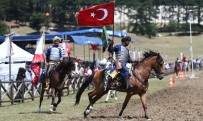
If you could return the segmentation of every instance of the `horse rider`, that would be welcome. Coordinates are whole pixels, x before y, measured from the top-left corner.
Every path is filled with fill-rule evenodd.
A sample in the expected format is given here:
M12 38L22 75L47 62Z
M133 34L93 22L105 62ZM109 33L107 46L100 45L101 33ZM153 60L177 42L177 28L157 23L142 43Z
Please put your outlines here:
M120 44L113 46L114 43L112 39L110 42L108 48L108 52L112 54L115 52L116 61L121 63L121 69L119 69L121 75L124 79L126 83L126 90L130 90L133 87L131 83L130 85L130 74L128 68L126 67L126 63L131 63L133 62L134 63L138 61L132 61L131 56L130 58L129 49L128 51L127 47L129 44L131 40L131 37L127 36L121 39L121 44ZM114 70L118 67L114 66L113 69Z
M62 60L65 55L64 49L63 48L59 46L60 41L61 43L61 38L57 36L56 35L53 39L53 45L49 47L46 51L45 56L46 54L46 60L48 64L47 69L46 67L46 71L45 74L46 72L46 76L47 78L49 77L49 73L53 68L55 64L61 61L62 61ZM49 79L45 79L47 80Z

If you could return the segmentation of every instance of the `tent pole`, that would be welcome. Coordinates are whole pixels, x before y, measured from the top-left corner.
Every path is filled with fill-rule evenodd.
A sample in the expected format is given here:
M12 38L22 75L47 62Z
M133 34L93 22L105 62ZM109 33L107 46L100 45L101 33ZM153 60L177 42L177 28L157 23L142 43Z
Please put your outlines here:
M88 45L89 51L89 63L90 61L90 45Z
M83 45L83 49L84 55L84 62L85 60L85 45Z
M100 61L102 58L102 47L101 45L99 50L100 54Z
M100 48L99 50L100 46L98 44L97 52L98 50L98 54L97 58L99 59L101 57L100 52Z
M74 59L75 57L75 43L73 42L74 54Z
M12 49L11 51L12 46L11 43L12 45L11 35L9 35L9 47L10 45L9 50L9 84L12 85L12 84L13 79L11 82L11 53ZM10 95L12 99L11 103L13 106L14 101L13 103L13 86L11 86L10 93Z

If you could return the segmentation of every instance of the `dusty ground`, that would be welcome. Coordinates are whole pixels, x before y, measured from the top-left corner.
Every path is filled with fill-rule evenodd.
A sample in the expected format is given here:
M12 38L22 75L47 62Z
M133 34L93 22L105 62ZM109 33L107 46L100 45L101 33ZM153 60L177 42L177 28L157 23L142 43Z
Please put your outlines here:
M149 115L153 121L203 121L203 75L197 75L200 77L197 79L190 80L190 79L179 81L181 82L176 83L176 85L171 88L166 89L158 92L154 94L148 96L148 111ZM77 117L70 119L72 120L83 121L83 120L88 121L119 121L118 114L121 108L122 104L116 104L118 105L99 109L94 109L90 114L87 119L85 119L81 117ZM125 120L134 121L134 120L139 121L145 121L144 117L144 113L143 109L139 100L131 100L128 105L123 114Z

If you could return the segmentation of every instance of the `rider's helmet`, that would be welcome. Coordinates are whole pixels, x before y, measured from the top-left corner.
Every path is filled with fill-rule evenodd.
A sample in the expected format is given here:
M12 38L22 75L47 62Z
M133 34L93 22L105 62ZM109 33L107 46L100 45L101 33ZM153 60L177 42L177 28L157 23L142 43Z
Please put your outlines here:
M126 36L122 38L121 41L121 42L130 41L131 41L131 37L130 36Z

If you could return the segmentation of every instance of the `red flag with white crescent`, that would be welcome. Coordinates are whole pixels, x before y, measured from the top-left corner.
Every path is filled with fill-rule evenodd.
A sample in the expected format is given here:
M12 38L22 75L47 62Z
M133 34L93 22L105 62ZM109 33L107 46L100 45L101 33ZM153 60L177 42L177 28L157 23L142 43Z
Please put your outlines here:
M112 3L103 4L101 5L93 6L89 8L79 11L79 13L77 15L78 24L81 26L98 26L113 25L114 23L114 2L110 2Z
M38 82L38 79L40 75L40 72L42 63L45 63L44 49L45 37L44 33L43 33L39 40L38 45L37 45L35 53L31 64L31 68L35 75L34 80L33 78L32 82L35 86Z

